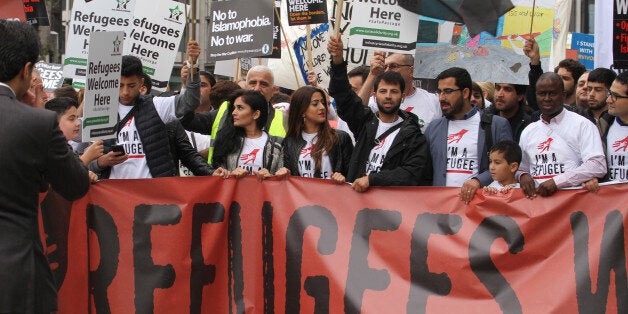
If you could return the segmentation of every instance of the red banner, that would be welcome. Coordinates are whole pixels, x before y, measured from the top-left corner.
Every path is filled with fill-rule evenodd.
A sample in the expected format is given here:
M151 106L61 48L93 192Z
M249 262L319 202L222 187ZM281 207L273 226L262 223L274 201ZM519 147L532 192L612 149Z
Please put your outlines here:
M2 0L0 3L0 19L13 19L18 20L23 22L26 21L23 0Z
M628 203L628 184L604 186L597 195L581 190L560 191L552 197L529 200L518 190L499 196L488 196L479 191L471 204L465 205L457 198L457 188L374 188L362 194L324 180L300 178L259 182L250 177L242 180L198 177L142 180L111 180L96 183L85 198L72 204L50 195L42 202L46 245L50 251L49 258L59 282L59 313L313 313L628 313L628 289L626 256ZM71 219L64 219L71 208Z

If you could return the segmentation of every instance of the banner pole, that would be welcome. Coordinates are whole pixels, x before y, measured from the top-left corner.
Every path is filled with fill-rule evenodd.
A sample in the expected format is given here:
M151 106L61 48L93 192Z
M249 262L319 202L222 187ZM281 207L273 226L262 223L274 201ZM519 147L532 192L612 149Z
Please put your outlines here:
M234 74L234 82L238 83L239 82L240 74L240 58L237 58L235 63Z
M533 30L533 26L535 11L535 6L536 0L533 0L532 9L531 20L530 27L530 31L529 33L531 38Z
M299 79L297 75L296 68L292 54L292 52L289 46L289 42L288 42L286 34L282 24L278 9L277 8L274 1L273 2L273 6L275 13L279 18L279 25L283 35L283 37L286 42L287 46L287 48L290 58L295 79L297 84L297 87L300 88L301 86Z
M335 13L334 33L335 35L339 35L340 33L340 24L342 17L342 12L344 4L344 0L337 0L336 12Z
M190 39L195 39L195 35L194 24L191 20L188 13L188 5L187 1L183 4L185 4L185 8L186 28L186 39L187 37L186 46ZM187 54L186 56L188 62L189 72L192 77L195 73L196 71L195 68L191 66L194 64L191 60ZM193 11L195 10L195 0L190 0L191 2L191 8L189 8ZM195 16L193 12L192 13L193 17Z
M306 24L306 35L307 55L308 71L310 74L313 70L312 48L311 43L312 45L311 34L311 28L310 24Z

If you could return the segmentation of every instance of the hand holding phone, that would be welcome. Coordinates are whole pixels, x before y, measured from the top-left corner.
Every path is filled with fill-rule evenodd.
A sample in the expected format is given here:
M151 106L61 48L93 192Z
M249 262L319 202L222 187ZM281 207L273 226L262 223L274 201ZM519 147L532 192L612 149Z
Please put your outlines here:
M125 153L124 147L121 145L112 145L111 147L111 151L114 152L116 152L116 155L119 156L124 155Z

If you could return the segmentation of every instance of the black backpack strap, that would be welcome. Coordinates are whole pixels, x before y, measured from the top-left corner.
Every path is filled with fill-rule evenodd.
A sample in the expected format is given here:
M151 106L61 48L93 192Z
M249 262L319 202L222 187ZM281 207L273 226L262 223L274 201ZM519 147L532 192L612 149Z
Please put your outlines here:
M481 127L484 131L485 132L486 152L489 153L493 145L492 133L491 126L492 126L493 114L487 112L483 112L481 116L481 124L480 122Z
M138 105L134 105L132 109L129 111L125 117L117 122L116 125L114 125L113 129L117 137L118 134L122 126L128 122L137 110Z

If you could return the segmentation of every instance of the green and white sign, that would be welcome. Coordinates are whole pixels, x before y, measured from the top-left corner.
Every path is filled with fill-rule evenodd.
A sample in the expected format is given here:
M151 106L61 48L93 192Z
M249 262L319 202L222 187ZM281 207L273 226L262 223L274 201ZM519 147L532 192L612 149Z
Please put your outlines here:
M386 51L400 53L410 53L414 55L418 30L419 15L404 9L398 4L396 0L353 0L353 17L349 33L349 47L356 48Z
M87 57L89 50L89 38L92 33L102 31L126 31L130 28L136 0L75 0L73 4L69 27L68 37L66 43L66 53L63 62L63 77L73 79L73 88L78 89L85 87L85 79L87 63Z
M130 27L126 32L127 36L125 43L124 55L133 55L141 59L145 73L151 76L154 90L165 91L168 83L184 31L186 19L184 3L168 0L135 0L135 10Z
M84 103L84 119L82 125L82 141L115 138L114 127L118 120L118 101L120 86L121 67L124 32L117 31L115 32L93 32L89 38L89 53L86 64L86 79Z

